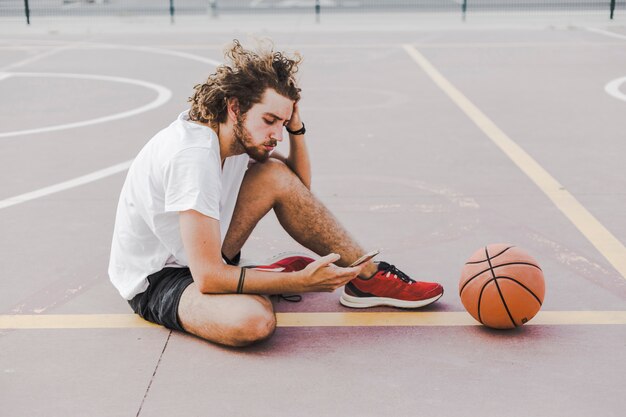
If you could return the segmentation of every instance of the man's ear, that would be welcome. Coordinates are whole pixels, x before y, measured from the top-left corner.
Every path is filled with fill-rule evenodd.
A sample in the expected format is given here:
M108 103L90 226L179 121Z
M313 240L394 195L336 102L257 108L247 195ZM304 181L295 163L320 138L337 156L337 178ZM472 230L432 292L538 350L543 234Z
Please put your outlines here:
M230 98L228 99L227 100L227 110L229 119L230 119L234 122L236 122L240 113L240 108L239 103L237 98Z

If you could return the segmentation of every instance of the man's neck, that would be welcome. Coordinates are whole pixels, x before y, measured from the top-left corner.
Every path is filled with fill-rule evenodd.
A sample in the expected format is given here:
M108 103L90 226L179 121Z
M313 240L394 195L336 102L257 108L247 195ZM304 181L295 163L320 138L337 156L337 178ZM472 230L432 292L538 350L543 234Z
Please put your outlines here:
M226 158L244 153L245 151L237 141L235 137L234 131L232 125L222 123L214 127L219 140L220 152L220 156L223 163Z

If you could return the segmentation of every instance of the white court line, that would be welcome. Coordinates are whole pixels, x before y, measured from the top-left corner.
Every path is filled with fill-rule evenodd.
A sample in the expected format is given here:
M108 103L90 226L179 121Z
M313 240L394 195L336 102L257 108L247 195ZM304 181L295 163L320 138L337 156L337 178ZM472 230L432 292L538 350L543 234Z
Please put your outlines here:
M626 35L619 34L612 32L600 29L588 27L585 30L595 33L610 37L617 38L617 39L626 40Z
M30 44L47 44L47 46L54 45L65 45L68 43L58 40L48 40L36 39L32 40L17 38L6 38L4 39L0 39L0 43L5 44L13 44L17 43Z
M171 91L159 85L143 81L119 77L71 74L40 73L41 76L95 79L132 83L150 88L155 89L159 95L156 100L143 107L134 110L113 115L81 122L27 130L0 133L0 138L53 131L86 126L94 124L107 122L127 117L130 117L155 108L167 102L171 97ZM76 42L19 62L0 68L0 71L9 68L25 65L37 59L40 59L66 49L84 47L108 49L118 49L145 52L173 56L217 66L222 64L219 61L188 53L149 47L112 44L102 44L86 42ZM8 74L0 74L0 80L5 79L11 76L36 76L31 73L10 73Z
M190 53L150 47L126 45L110 44L105 44L84 42L79 45L95 48L108 49L117 49L135 51L145 52L164 55L168 55L182 58L217 66L221 65L222 62Z
M0 71L5 71L9 69L14 69L20 67L49 56L59 53L59 52L73 48L82 44L84 42L78 42L67 45L48 51L42 53L11 64L9 64L3 67L0 67Z
M0 133L0 138L12 137L16 136L48 132L87 126L112 121L137 115L148 111L158 107L170 100L172 93L169 89L159 85L145 81L120 77L100 75L73 74L61 73L8 73L8 75L0 73L1 79L5 79L9 76L16 77L41 77L81 79L116 82L136 85L148 88L157 92L157 97L151 102L135 109L115 114L77 122L31 129Z
M53 51L42 53L37 59L43 58L50 55L52 52L56 53L66 49L114 49L144 52L156 54L173 56L208 64L215 66L221 65L222 62L212 59L189 53L154 47L115 44L105 43L83 42L74 42L70 45L66 45ZM214 45L210 46L204 45L199 45L198 48L214 47L219 48L223 47L225 45ZM19 62L8 66L11 67L14 65L24 65L29 62ZM34 42L58 42L56 41L31 41ZM36 48L45 47L45 45L35 45ZM9 67L6 68L0 68L1 71ZM20 41L18 40L13 40L13 42ZM34 57L28 59L30 60L34 59Z
M436 49L451 48L455 49L470 48L562 48L570 47L572 48L621 45L619 42L611 41L591 42L581 45L580 43L568 42L483 42L449 43L445 42L439 43L413 43L412 45L420 49ZM176 56L220 66L221 62L193 54L188 54L166 48L181 49L221 49L225 45L213 44L167 44L151 47L91 43L84 42L72 49L122 49ZM398 43L346 44L311 44L299 43L296 51L301 51L305 49L365 49L392 48L396 47ZM45 45L25 45L23 46L0 46L0 50L25 50L40 49L46 47Z
M113 175L126 169L130 166L131 161L127 161L102 170L34 191L5 199L0 201L0 209L11 206L72 188ZM73 46L84 45L115 49L123 49L154 53L175 56L217 66L222 62L192 54L147 47L139 47L108 44L98 44L79 42ZM0 74L0 80L8 77L16 74ZM145 84L158 85L136 80L132 80ZM69 47L58 48L57 52L64 49L68 49ZM24 61L12 65L24 65ZM157 86L166 90L171 96L171 92L163 87ZM107 77L110 78L116 78L118 82L121 77ZM132 116L127 112L125 117ZM101 122L113 120L112 119L99 121Z
M621 84L626 83L626 77L622 77L617 79L613 80L606 84L605 91L610 95L615 98L626 102L626 94L622 93L619 88Z
M442 75L428 60L411 45L403 45L403 48L414 61L431 79L501 151L511 159L539 188L605 258L625 280L626 278L626 247L600 222L568 191L535 160L509 137L459 90Z
M5 199L0 201L0 209L5 208L29 201L55 193L80 186L115 174L127 170L130 166L133 160L129 160L113 166L79 177L47 187L23 194Z
M613 97L626 102L626 94L622 93L619 89L620 85L626 81L626 77L622 77L611 81L605 85L605 92L606 92ZM619 34L612 32L600 29L588 27L585 30L595 33L606 36L623 40L626 40L626 35Z

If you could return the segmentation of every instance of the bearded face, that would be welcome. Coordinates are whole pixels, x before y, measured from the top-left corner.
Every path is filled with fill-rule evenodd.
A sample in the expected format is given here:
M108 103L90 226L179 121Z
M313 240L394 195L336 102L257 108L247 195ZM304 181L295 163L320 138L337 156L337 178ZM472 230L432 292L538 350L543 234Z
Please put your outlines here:
M251 133L245 128L246 115L239 115L233 129L236 143L238 143L251 158L258 162L263 162L268 159L272 149L277 145L277 140L272 138L271 138L260 144L256 144Z
M233 138L230 151L231 155L246 153L255 161L262 162L267 160L279 142L283 140L283 134L284 127L292 116L294 105L293 101L279 94L275 90L268 88L261 97L261 101L253 105L242 115L236 105L232 109L235 114L235 119L232 126Z

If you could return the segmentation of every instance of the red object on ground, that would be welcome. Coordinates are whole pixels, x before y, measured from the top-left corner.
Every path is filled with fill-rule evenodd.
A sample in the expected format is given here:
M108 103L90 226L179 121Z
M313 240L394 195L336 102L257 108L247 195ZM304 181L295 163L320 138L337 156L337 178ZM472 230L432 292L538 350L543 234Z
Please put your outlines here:
M294 253L282 253L267 261L265 265L251 265L246 267L253 268L258 270L262 270L280 272L293 272L301 270L314 261L314 259L304 254Z
M378 262L378 272L371 278L366 280L357 278L349 282L345 287L340 302L345 306L355 308L364 308L378 306L390 306L404 308L417 308L433 303L443 295L444 289L439 283L421 282L415 281L394 266L384 262Z

